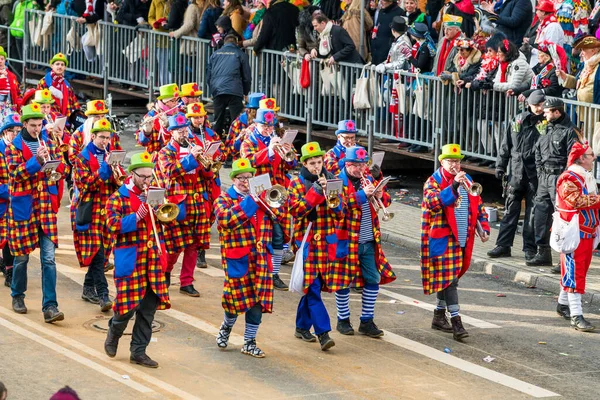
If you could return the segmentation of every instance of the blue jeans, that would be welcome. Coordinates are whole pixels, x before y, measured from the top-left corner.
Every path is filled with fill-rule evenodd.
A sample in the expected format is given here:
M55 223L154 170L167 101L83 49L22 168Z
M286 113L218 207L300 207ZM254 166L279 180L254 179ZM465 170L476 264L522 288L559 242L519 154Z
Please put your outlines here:
M45 233L40 229L38 232L40 244L40 253L42 273L42 312L51 306L58 306L56 298L56 284L57 278L55 258L55 245ZM24 296L27 289L27 267L29 259L29 255L19 256L14 258L13 275L11 289L11 297Z
M158 77L159 87L171 83L171 74L169 70L169 48L156 48L156 58L158 66Z
M375 249L375 241L370 241L359 245L359 249L358 254L359 262L364 280L366 284L377 284L381 281L381 276L379 272L376 264Z
M284 244L284 234L283 229L281 225L277 223L273 223L272 244L273 249L276 250L283 250Z
M318 335L331 331L330 319L321 297L321 289L322 283L319 275L308 288L308 292L301 298L297 309L296 326L298 328L306 330L310 330L311 326L314 326L315 332Z

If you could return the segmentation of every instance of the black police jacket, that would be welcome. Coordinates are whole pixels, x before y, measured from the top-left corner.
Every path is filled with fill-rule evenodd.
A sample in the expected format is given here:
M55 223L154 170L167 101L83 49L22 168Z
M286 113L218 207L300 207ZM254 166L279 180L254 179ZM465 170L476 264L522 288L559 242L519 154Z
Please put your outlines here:
M535 158L536 167L539 173L541 171L554 174L561 174L555 170L565 170L569 153L574 143L578 140L578 136L576 128L566 113L562 117L555 121L549 123L545 134L541 135L536 145Z

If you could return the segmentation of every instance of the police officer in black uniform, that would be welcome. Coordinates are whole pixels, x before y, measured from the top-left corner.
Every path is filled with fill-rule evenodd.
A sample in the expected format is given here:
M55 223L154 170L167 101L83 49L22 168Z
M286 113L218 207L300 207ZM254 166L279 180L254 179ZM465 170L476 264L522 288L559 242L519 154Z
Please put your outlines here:
M548 123L546 133L541 135L536 145L535 152L535 160L538 176L538 186L535 199L534 212L534 220L535 242L539 250L534 258L525 263L529 266L552 266L551 250L549 245L550 229L555 205L556 189L556 183L559 176L566 168L569 153L573 144L579 139L578 133L570 118L565 112L563 101L557 98L548 98L544 104L544 114Z
M491 258L510 257L513 243L521 211L522 201L525 197L526 207L523 228L523 249L526 261L533 259L537 251L534 235L533 218L533 208L538 182L535 160L535 146L540 136L540 132L545 130L544 106L545 96L542 90L534 90L527 99L530 110L518 114L513 120L503 140L497 160L495 174L497 179L503 180L510 164L509 174L505 191L505 214L500 224L500 228L495 248L486 254Z

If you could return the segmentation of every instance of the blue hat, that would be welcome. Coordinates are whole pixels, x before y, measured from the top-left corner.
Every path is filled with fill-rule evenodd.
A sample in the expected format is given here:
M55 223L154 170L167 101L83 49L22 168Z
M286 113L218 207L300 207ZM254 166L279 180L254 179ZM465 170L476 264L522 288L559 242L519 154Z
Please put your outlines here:
M351 162L360 163L368 163L368 154L365 148L361 146L354 146L347 149L344 159L345 163Z
M169 117L168 119L169 127L168 125L167 131L169 132L173 130L181 128L188 127L190 124L189 120L186 118L184 113L180 112L178 112L178 113L174 115Z
M335 133L337 135L344 133L356 134L359 132L356 128L356 124L354 120L343 120L338 122L338 128Z
M429 30L427 25L423 23L416 23L408 29L408 33L412 36L416 38L425 38L426 34Z
M252 93L248 95L248 102L246 106L246 108L253 109L258 109L260 100L265 99L266 95L263 93Z
M257 112L256 117L254 120L254 122L270 126L274 126L276 123L276 119L274 111L269 109L258 109Z
M2 126L0 126L0 133L4 132L7 129L15 127L23 127L21 120L20 115L16 113L11 113L6 116L3 120Z

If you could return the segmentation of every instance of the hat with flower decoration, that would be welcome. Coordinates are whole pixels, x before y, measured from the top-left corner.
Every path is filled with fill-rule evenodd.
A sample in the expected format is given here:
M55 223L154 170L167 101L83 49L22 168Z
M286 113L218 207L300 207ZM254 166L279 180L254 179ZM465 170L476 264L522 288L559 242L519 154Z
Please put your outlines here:
M92 128L90 131L91 133L102 132L114 132L110 123L106 118L102 118L94 123Z
M0 46L0 56L2 56L6 58L8 58L8 56L6 52L2 46Z
M322 156L325 154L325 151L321 150L319 143L315 142L309 142L302 146L301 151L301 162L303 162L308 159L310 158Z
M51 66L56 62L60 61L64 63L67 68L69 64L67 57L62 53L56 53L52 58L49 63Z
M55 101L49 89L43 89L41 90L36 90L32 102L39 104L53 104Z
M347 149L344 160L345 163L351 162L358 163L364 163L368 162L368 154L365 148L361 146L354 146Z
M460 49L472 49L476 47L476 43L472 40L466 39L459 39L458 41L457 39L455 46Z
M334 134L338 135L342 133L357 134L358 132L356 126L356 124L354 120L343 120L338 122L338 128Z
M260 101L264 99L266 99L266 95L263 93L250 93L248 96L248 101L246 107L247 108L252 109L256 109L261 108L260 105Z
M448 158L453 159L462 159L465 157L461 153L460 145L458 144L447 144L443 146L441 150L441 154L438 156L438 160L441 161Z
M461 28L462 23L463 19L462 17L449 14L444 14L443 19L443 23L445 27L454 27Z
M154 169L155 165L152 161L152 156L148 152L144 151L145 152L141 152L133 154L131 158L131 163L129 167L128 166L128 171L131 172L136 169L141 168L150 168Z
M22 127L21 118L19 114L15 113L11 113L4 117L2 124L2 126L0 126L0 134L4 132L7 128L8 129L15 127Z
M252 167L252 166L249 160L245 158L240 158L242 159L235 160L232 164L232 169L229 175L232 180L235 176L236 176L243 173L249 172L253 174L256 172L256 169Z
M91 100L93 101L88 101L87 104L85 114L86 116L95 115L101 115L108 114L109 112L104 101L102 100Z
M180 97L197 97L201 96L203 92L199 88L198 84L195 82L191 83L186 83L181 86L180 95Z
M259 108L263 108L272 110L276 112L277 112L281 109L277 105L275 98L265 98L259 101Z
M161 86L160 85L159 92L159 96L156 98L159 100L178 98L180 97L179 90L177 84L169 84Z
M188 127L190 124L190 122L183 113L179 112L178 113L168 118L169 125L167 129L168 132L171 132L173 130Z
M259 108L257 112L256 117L254 120L255 123L258 123L270 126L274 126L276 121L275 115L273 110L269 109Z
M205 110L203 103L192 103L187 105L187 111L185 115L187 118L194 117L203 117L207 115L207 113Z
M26 121L30 119L44 119L46 116L42 113L40 105L36 103L33 103L22 107L21 112L22 116L21 117L21 121Z

